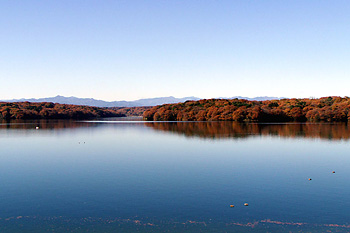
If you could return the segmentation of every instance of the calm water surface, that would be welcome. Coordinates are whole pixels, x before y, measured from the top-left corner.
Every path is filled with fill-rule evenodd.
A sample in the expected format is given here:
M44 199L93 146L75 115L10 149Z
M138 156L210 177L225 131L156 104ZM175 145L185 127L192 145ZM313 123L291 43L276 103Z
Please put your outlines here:
M2 122L0 126L0 232L198 232L350 232L350 127L344 124L240 124L229 122L156 122L122 121L62 121Z

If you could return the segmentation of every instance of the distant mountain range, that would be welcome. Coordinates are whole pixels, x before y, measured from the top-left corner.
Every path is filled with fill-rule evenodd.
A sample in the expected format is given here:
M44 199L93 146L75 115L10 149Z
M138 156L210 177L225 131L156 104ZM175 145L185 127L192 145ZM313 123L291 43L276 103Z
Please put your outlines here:
M30 99L26 99L22 98L23 99L1 100L8 102L26 102L24 101L33 102L50 102L62 104L84 105L88 106L105 107L130 107L149 106L153 106L165 104L184 102L188 100L199 100L200 98L191 96L193 97L176 98L172 96L168 97L164 97L141 99L133 101L109 101L97 100L92 98L88 98L66 97L58 95L53 97L34 99L34 98ZM266 100L283 99L279 97L266 97L268 96L251 98L246 97L236 96L231 98L221 97L227 99L235 99L233 98L252 100L261 101Z
M234 98L241 99L245 99L251 101L258 101L273 100L286 99L286 97L272 97L264 96L251 98L247 97L237 96L233 96L235 97L231 97L227 99L236 99ZM228 98L223 98L226 99Z
M153 106L170 103L175 103L184 102L188 100L199 100L199 98L193 97L176 98L171 96L169 97L150 98L146 99L141 99L133 101L109 101L97 100L92 98L88 98L66 97L62 96L58 95L59 96L45 98L33 99L35 98L29 99L23 99L25 98L20 99L4 100L2 101L11 102L22 102L26 101L31 102L50 102L62 104L84 105L88 106L105 107L128 107L149 106Z

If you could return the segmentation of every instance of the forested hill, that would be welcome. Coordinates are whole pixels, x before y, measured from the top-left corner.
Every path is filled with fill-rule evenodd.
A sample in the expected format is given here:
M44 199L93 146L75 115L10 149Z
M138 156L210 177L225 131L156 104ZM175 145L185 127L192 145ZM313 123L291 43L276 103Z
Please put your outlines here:
M124 115L114 110L110 109L95 107L77 105L57 104L49 102L34 103L26 102L18 102L14 103L6 102L0 102L0 119L10 120L13 119L88 119L104 117L119 117Z
M113 110L125 116L137 116L142 117L144 112L152 107L149 106L143 106L139 107L112 107L108 109Z
M287 99L263 101L252 101L236 99L205 99L197 101L187 101L183 103L175 104L169 104L157 106L145 111L143 116L144 120L155 121L227 121L250 122L282 122L295 121L299 122L310 121L315 122L319 121L334 122L347 122L350 118L350 97L343 98L339 97L325 97L318 99Z

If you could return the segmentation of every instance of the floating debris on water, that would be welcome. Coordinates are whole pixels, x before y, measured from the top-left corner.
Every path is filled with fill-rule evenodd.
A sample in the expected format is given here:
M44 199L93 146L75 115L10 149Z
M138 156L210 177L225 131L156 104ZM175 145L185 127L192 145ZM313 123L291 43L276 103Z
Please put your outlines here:
M230 205L231 208L235 207L233 206L235 205Z
M248 206L249 204L248 203L244 203L244 206Z

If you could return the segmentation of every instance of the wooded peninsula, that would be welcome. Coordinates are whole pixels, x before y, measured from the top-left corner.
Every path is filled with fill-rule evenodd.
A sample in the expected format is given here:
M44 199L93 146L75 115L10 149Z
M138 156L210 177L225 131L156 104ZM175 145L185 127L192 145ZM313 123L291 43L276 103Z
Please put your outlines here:
M350 97L324 97L317 99L289 99L258 101L251 101L240 99L204 99L197 101L187 101L183 103L173 104L167 104L154 107L145 111L143 115L144 120L151 121L226 121L249 122L304 122L308 121L313 122L346 122L350 120Z
M0 119L6 120L19 119L87 119L107 117L119 117L126 116L123 114L111 109L95 107L77 105L59 104L48 102L33 103L31 102L0 102Z

